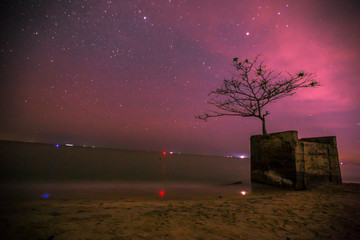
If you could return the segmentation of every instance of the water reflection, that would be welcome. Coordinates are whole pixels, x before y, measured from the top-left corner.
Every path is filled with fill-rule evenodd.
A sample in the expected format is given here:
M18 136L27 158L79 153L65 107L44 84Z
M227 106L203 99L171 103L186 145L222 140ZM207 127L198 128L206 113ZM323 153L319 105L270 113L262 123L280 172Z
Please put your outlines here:
M163 198L180 198L186 196L187 198L196 197L203 197L205 198L215 196L232 196L237 197L240 195L247 195L251 193L251 185L247 184L223 186L212 184L182 183L163 183L159 182L151 183L146 182L142 183L110 182L83 182L81 183L22 183L0 184L1 194L0 192L1 198L10 198L35 199L40 197L47 200L51 195L51 199L68 198L99 198L106 197L115 198L133 196L145 196L152 197L159 196Z

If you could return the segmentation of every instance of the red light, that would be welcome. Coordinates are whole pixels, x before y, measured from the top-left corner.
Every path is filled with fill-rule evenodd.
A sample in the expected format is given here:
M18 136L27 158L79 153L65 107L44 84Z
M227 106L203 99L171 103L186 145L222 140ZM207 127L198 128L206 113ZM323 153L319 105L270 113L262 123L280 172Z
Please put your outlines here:
M166 152L163 152L163 155L166 155Z
M159 194L161 197L164 196L165 192L164 194L164 190L161 190L159 193Z

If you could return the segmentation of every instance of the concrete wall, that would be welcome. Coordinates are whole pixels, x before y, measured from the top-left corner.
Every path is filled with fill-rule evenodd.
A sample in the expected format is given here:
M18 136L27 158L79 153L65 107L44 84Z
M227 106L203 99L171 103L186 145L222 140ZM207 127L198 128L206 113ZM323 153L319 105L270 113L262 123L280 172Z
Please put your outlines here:
M336 137L320 137L318 138L304 138L299 140L299 145L298 152L297 156L304 155L305 175L305 180L308 184L315 184L319 182L326 182L341 183L342 181L337 148Z
M251 136L251 177L252 181L267 183L274 185L293 187L296 181L296 164L295 160L296 154L296 147L298 143L298 135L296 131L289 131L285 132L262 135Z
M336 141L336 137L305 138L298 140L298 133L295 131L288 131L286 132L274 133L270 134L253 136L251 138L251 180L255 181L280 186L298 189L303 189L311 185L317 184L321 182L326 182L341 183L341 177L339 161Z

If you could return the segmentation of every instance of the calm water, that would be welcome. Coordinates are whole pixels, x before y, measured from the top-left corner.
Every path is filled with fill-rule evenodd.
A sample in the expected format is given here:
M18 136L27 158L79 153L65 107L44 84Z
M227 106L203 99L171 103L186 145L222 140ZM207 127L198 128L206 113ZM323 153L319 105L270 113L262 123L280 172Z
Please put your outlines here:
M244 174L239 174L244 180L243 184L223 185L213 179L209 182L201 181L191 181L181 176L178 181L172 181L165 179L155 182L149 181L145 182L137 181L81 181L59 182L39 182L35 183L31 182L5 183L0 184L1 193L0 194L1 199L66 199L89 198L124 198L139 195L155 198L159 197L170 198L179 198L190 196L193 198L197 196L202 197L217 197L226 195L237 196L252 194L252 186L250 182L250 177L244 169ZM343 165L341 168L343 180L344 183L360 183L360 166L352 165ZM236 170L241 171L241 164L234 164L233 168L239 168ZM226 176L219 176L215 179L222 180L227 179ZM201 168L197 169L199 174L206 175ZM227 173L219 171L218 173L226 174Z
M132 151L110 149L56 146L47 144L36 144L5 142L0 143L0 198L53 198L87 196L116 196L121 197L140 194L158 196L162 192L168 196L191 194L223 194L234 193L238 194L242 191L250 191L250 159L230 158L218 156L207 156L180 154L174 154L154 152ZM230 186L222 186L224 185L241 181L242 185Z
M358 165L341 165L341 167L342 179L344 183L359 183L360 185L360 166Z
M122 197L128 195L144 194L157 196L163 193L169 196L192 194L207 194L212 195L231 194L240 194L244 191L250 194L251 190L250 171L250 159L229 158L216 156L182 155L176 154L172 155L153 152L129 151L109 149L96 149L77 147L55 147L54 145L42 144L11 143L3 142L0 145L0 198L49 198L91 196L117 196ZM360 183L360 166L354 165L341 165L343 183ZM225 186L224 185L241 181L242 184Z
M216 184L220 185L239 181L246 182L250 182L250 164L249 159L229 158L218 156L208 156L181 154L165 154L157 152L131 151L112 149L91 148L77 147L57 147L47 144L35 144L0 142L0 182L101 182L105 181L110 182L170 182Z

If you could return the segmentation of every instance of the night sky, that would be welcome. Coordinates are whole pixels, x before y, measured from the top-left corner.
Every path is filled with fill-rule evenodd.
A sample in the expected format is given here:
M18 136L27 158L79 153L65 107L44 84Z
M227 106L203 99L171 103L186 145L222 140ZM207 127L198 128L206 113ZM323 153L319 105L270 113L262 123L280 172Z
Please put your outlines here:
M316 73L321 86L317 88L299 90L296 95L282 99L266 108L271 113L267 118L267 132L299 130L299 137L337 136L340 160L346 162L360 162L360 25L360 1L301 0L275 1L221 1L178 1L174 0L158 1L109 1L81 0L22 1L6 0L1 4L0 139L53 143L69 143L121 148L126 149L224 155L250 155L250 135L261 134L261 121L256 118L226 117L211 119L205 123L194 116L212 107L206 103L208 93L220 85L223 79L230 76L232 58L251 59L260 52L267 66L276 71L286 70L293 72L300 70Z

